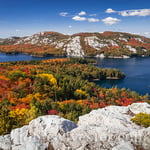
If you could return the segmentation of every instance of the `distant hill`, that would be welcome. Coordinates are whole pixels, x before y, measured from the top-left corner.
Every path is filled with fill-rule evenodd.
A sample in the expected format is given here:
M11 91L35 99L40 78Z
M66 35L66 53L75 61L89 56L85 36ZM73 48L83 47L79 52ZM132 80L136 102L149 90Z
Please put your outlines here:
M122 58L126 58L134 56L150 56L150 39L142 36L128 33L117 32L105 31L107 32L99 33L79 33L71 35L66 35L56 32L42 32L26 37L13 37L5 39L0 39L0 50L1 52L10 53L20 53L18 52L27 53L36 56L46 56L50 55L61 56L68 55L66 56L87 57L105 57Z

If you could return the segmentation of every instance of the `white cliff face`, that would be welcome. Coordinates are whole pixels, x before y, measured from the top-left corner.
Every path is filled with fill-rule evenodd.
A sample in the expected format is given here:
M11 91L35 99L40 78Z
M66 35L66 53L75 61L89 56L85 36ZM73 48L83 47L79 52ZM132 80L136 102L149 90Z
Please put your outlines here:
M98 50L103 47L107 47L108 45L109 44L104 44L104 43L99 41L98 42L99 38L95 36L90 36L92 37L86 37L84 40L86 45L88 45Z
M39 33L28 37L24 39L19 40L15 45L20 44L36 44L40 45L44 44L47 45L54 46L59 49L60 48L62 48L62 50L66 51L66 52L68 56L83 57L85 55L83 50L82 49L80 42L80 36L76 36L72 38L65 39L59 40L54 39L56 38L51 38L43 37L44 33L43 31L43 33Z
M76 36L72 38L71 38L68 43L64 45L64 49L66 50L68 56L69 56L83 57L85 55L83 50L82 49L80 42L80 36Z
M55 47L59 49L60 48L64 48L63 47L67 41L67 39L65 39L52 43L57 46ZM65 49L63 49L63 50L64 50Z
M128 42L129 39L123 37L119 37L119 41L120 40L127 42Z
M118 57L119 56L114 56L115 54L113 50L112 53L112 54L114 54L107 57L114 58L126 58L125 50L124 52L123 49L128 50L136 54L137 52L138 54L141 49L144 52L142 56L144 57L146 54L147 56L146 51L150 51L148 47L147 49L145 45L147 44L149 40L143 37L137 36L131 36L123 34L124 33L114 36L116 37L106 37L100 36L97 34L92 33L85 36L79 35L78 34L70 36L64 35L59 33L47 32L40 32L31 36L15 39L9 39L11 40L5 39L7 40L1 39L0 38L0 43L4 43L9 41L13 43L15 44L13 45L24 44L31 44L41 46L45 45L49 46L55 50L59 49L60 50L65 51L67 56L79 57L83 57L88 55L86 53L87 51L81 42L84 42L84 46L85 45L92 47L93 51L95 48L95 52L94 53L101 50L103 51L111 50L112 46L120 47L119 51L123 52L124 56L122 55ZM136 40L139 45L139 50L135 48L130 44L127 42L131 39ZM102 57L103 59L103 55L99 56L99 51L95 57ZM143 46L143 48L142 49L141 44L143 44Z
M37 34L35 35L33 35L28 37L24 39L22 39L18 41L17 40L17 44L16 42L15 45L20 44L37 44L39 40L39 35Z
M143 43L144 42L143 39L139 38L134 38L135 40Z
M126 48L128 48L128 50L133 52L134 53L138 52L137 51L136 49L129 45L126 45Z
M15 45L22 44L39 44L37 45L42 44L47 44L45 45L50 44L50 46L53 42L53 39L50 39L46 37L42 37L41 39L41 35L43 35L43 33L40 33L33 35L26 38L22 39L18 41L17 40L17 44L16 42Z
M119 46L118 45L114 40L108 39L102 39L104 40L97 38L99 37L93 36L89 37L86 37L84 40L86 45L89 45L94 48L98 50L100 50L100 48L107 47L109 47L109 45L115 46Z
M150 127L146 128L137 125L129 120L134 116L132 115L141 112L150 113L150 105L146 103L136 103L125 107L115 106L111 106L96 110L91 111L90 113L80 117L79 119L78 126L72 122L63 118L56 116L42 116L37 118L30 122L28 126L24 126L24 127L13 130L10 135L0 136L0 149L7 150L44 150L49 147L49 144L53 146L54 150L115 150L136 150L136 147L140 147L145 150L150 150Z
M105 40L105 41L109 43L109 45L115 46L119 46L118 45L114 40L109 39Z

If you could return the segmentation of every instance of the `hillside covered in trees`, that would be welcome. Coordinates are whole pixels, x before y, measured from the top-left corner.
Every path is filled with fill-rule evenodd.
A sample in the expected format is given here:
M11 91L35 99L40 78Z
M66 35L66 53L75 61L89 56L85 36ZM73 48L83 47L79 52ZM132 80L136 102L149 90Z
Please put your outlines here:
M12 129L17 128L29 123L30 121L38 116L45 115L52 115L56 114L58 115L77 122L79 116L87 113L94 109L112 105L126 106L135 102L149 102L149 95L141 96L137 93L123 88L119 89L116 87L110 89L102 88L91 81L95 79L103 80L109 78L113 78L122 79L126 76L122 72L116 69L107 69L99 68L93 65L95 62L94 60L80 59L76 59L62 58L64 59L59 59L25 61L14 62L0 63L0 128L0 134L5 134L9 133Z
M42 32L26 37L13 37L4 39L0 39L0 52L11 54L22 53L29 54L33 56L43 57L46 56L64 56L87 57L102 57L121 58L125 58L138 56L142 57L146 56L150 56L150 39L142 36L128 33L105 31L107 32L101 33L79 33L71 35L65 35L60 33L54 32Z

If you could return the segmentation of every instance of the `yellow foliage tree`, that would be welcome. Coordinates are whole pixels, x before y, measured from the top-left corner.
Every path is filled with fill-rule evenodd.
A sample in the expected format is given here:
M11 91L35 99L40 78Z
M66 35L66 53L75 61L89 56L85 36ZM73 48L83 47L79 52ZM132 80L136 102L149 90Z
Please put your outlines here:
M74 95L80 98L86 98L88 95L86 92L80 89L76 89L76 92L75 90Z
M20 127L25 124L26 117L28 112L28 109L26 108L20 108L22 109L16 108L18 109L12 110L9 112L9 117L13 119L14 121L12 128L16 128Z
M54 76L51 74L38 74L40 75L36 75L38 76L36 77L45 78L51 83L49 84L57 85L57 81L55 77L54 79Z
M31 120L35 119L38 115L37 111L38 113L38 108L37 108L34 106L32 104L27 114L26 115L25 124L28 124Z

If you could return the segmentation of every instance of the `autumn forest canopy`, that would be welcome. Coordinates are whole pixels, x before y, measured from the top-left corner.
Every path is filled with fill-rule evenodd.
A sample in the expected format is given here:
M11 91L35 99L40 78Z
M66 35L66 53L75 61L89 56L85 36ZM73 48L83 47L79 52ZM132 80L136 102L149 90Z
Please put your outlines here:
M112 105L126 106L135 102L149 102L149 96L147 95L142 96L137 93L124 88L120 89L116 87L109 89L103 88L95 84L92 80L118 79L122 79L126 76L120 70L114 69L108 69L100 68L95 66L95 60L88 59L62 58L60 59L22 61L14 62L0 63L0 128L0 134L5 134L9 133L12 129L17 128L29 123L33 119L41 115L54 115L56 114L76 122L79 116L87 113L94 109Z

